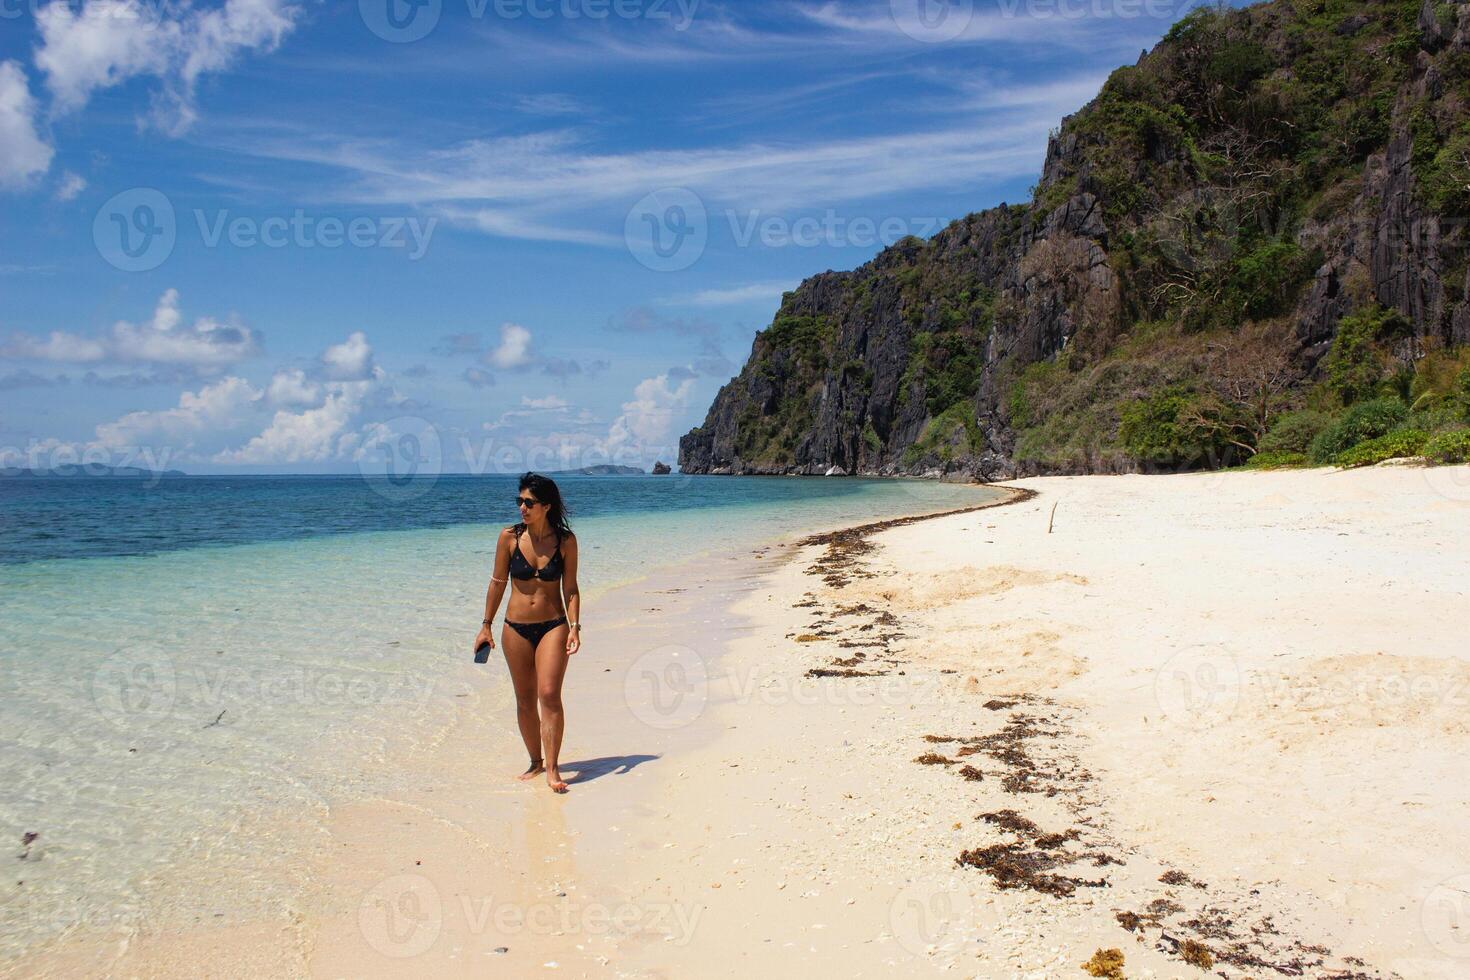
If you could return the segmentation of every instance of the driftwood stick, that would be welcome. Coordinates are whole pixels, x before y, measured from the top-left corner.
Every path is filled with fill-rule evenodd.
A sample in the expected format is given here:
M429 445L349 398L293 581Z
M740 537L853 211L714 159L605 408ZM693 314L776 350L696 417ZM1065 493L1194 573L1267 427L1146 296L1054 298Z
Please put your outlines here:
M1048 522L1047 534L1051 534L1053 529L1054 516L1056 511L1057 503L1054 501L1050 511Z

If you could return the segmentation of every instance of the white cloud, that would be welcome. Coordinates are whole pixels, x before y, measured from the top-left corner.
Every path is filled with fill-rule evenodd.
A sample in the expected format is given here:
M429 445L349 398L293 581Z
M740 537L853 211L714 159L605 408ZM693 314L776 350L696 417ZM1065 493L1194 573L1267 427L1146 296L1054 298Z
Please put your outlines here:
M335 380L362 380L372 375L374 371L371 348L362 331L352 332L344 343L328 347L321 358L329 377Z
M37 29L42 41L35 54L35 64L46 76L53 99L53 111L59 114L82 108L94 90L111 87L139 74L161 74L166 68L171 52L179 43L182 25L165 17L160 6L128 0L87 0L78 11L64 0L56 0L36 12Z
M694 381L686 378L671 388L669 375L663 374L642 381L636 386L632 400L622 404L622 413L610 426L606 447L608 456L614 459L630 454L640 458L650 452L669 452L675 422L687 408Z
M182 392L177 406L157 411L136 411L96 427L95 440L79 448L100 447L108 449L141 446L167 446L171 458L229 464L270 465L350 459L362 440L356 423L368 408L393 404L396 396L387 373L371 364L371 350L360 332L324 353L322 361L348 367L366 365L367 377L351 380L321 380L298 368L279 368L263 390L238 377L227 376L194 392ZM166 334L178 332L179 317L170 292L161 303L150 328ZM268 422L261 428L262 416L273 409ZM68 342L63 335L56 344Z
M96 443L111 448L130 447L164 440L175 444L175 450L191 448L199 437L236 428L246 421L262 393L243 379L231 376L193 392L182 392L177 407L160 411L140 411L129 413L114 421L96 426Z
M104 342L58 331L53 331L43 339L25 335L16 335L0 353L11 358L73 363L91 363L106 360L109 349Z
M54 153L53 148L38 135L35 125L35 106L24 71L16 61L0 61L0 189L14 190L28 186L33 180L48 170Z
M669 298L661 305L680 305L709 307L731 305L747 302L761 302L780 299L785 292L795 287L790 281L782 280L751 283L746 285L722 289L707 289L691 294Z
M523 365L529 361L528 350L532 335L528 329L518 324L506 322L500 327L500 344L487 355L488 362L499 368L505 369Z
M610 425L585 409L573 411L569 403L554 394L540 398L521 397L521 408L503 411L496 420L481 424L482 431L504 441L496 444L518 448L532 468L571 468L609 462L627 465L643 465L655 458L676 454L675 429L686 413L695 382L691 377L676 381L666 373L642 380L635 388L631 399L621 404L621 413Z
M526 420L555 418L555 424L565 424L570 403L556 394L537 398L522 396L520 400L520 408L503 411L495 421L481 423L481 430L487 432L499 432L505 430L515 430L523 428ZM572 422L583 423L593 420L591 414L583 408ZM535 433L526 433L533 438L545 438Z
M183 325L177 289L169 288L160 298L150 322L139 325L119 320L106 335L93 338L56 330L43 338L17 333L0 353L11 358L78 363L112 362L185 365L201 369L217 369L255 355L259 348L257 335L249 328L203 316L188 326Z
M212 457L213 462L227 464L286 464L323 461L346 456L357 444L358 434L346 432L349 425L359 412L368 393L383 378L380 371L373 380L327 383L324 401L321 405L298 412L277 411L266 429L238 449L219 452Z
M569 404L566 400L554 395L549 395L541 398L531 398L523 395L520 402L524 408L537 411L555 411L567 408Z
M66 171L63 175L60 183L55 192L55 199L64 202L74 200L88 186L86 179L71 171Z
M320 355L323 369L330 380L320 383L310 380L302 370L280 370L274 375L265 397L274 405L281 406L265 429L238 449L221 451L212 457L213 462L227 464L289 464L346 458L358 445L362 435L350 429L369 395L377 392L395 400L387 374L373 363L372 349L363 332L355 331L342 343L330 346Z
M242 52L271 52L293 28L300 9L283 0L228 0L213 9L198 9L186 4L159 4L135 0L85 0L77 10L66 0L54 0L35 14L41 42L35 53L35 64L44 73L53 98L53 111L61 115L82 108L95 92L140 76L160 77L164 85L155 97L153 119L163 130L178 134L195 121L194 92L198 78L205 73L226 70Z
M240 464L316 463L348 457L363 438L352 426L372 394L385 395L392 404L396 397L386 372L372 362L372 346L362 331L354 331L346 340L322 350L322 368L330 381L314 382L301 370L277 370L265 392L265 400L278 408L265 429L237 450L223 450L209 458L215 463Z
M321 399L323 389L315 382L309 380L301 369L278 371L273 377L267 389L266 397L272 405L286 407L313 405Z

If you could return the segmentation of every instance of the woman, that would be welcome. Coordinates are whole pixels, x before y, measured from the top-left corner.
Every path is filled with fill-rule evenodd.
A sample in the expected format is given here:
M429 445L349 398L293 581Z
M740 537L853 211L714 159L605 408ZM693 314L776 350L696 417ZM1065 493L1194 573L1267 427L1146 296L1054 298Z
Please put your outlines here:
M568 660L580 648L580 598L577 585L577 541L570 528L559 489L551 479L529 472L520 479L517 500L522 522L499 533L494 570L488 589L482 628L475 640L474 650L494 646L491 624L507 584L513 581L502 635L503 651L515 689L519 730L530 756L530 766L517 778L527 781L543 771L553 792L567 792L567 785L558 772L564 725L561 691Z

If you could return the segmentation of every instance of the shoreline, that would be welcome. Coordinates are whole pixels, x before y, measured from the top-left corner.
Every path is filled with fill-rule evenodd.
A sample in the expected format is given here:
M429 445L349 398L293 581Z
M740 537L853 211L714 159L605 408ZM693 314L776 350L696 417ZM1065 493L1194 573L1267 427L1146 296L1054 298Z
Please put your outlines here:
M219 975L422 975L569 970L588 976L796 974L820 965L847 975L1075 976L1097 952L1121 951L1127 977L1201 977L1205 953L1223 976L1454 977L1470 946L1441 911L1458 873L1470 873L1470 845L1459 843L1470 794L1455 777L1470 737L1455 691L1465 690L1470 495L1399 467L1339 473L1062 477L1016 480L1009 500L828 530L726 556L697 583L682 571L623 590L620 648L568 680L569 756L591 772L563 798L485 766L520 757L498 674L462 707L463 724L413 762L414 780L392 796L338 812L312 891L278 924L160 936L116 965L156 975L184 974L203 957L240 966ZM1406 679L1404 693L1374 683ZM1386 615L1383 595L1406 607Z
M363 760L359 782L380 786L405 773L403 793L390 792L351 802L318 800L318 817L305 819L291 808L254 813L236 829L243 834L249 826L272 828L257 839L285 861L279 869L216 865L208 855L189 855L148 883L144 892L149 912L138 921L125 912L92 926L71 927L61 936L0 963L0 975L66 975L110 961L116 970L181 976L204 950L222 949L239 962L238 975L297 973L317 956L315 940L309 941L302 925L338 900L299 885L322 878L321 863L332 856L333 841L363 842L373 837L373 827L402 821L431 808L434 802L412 796L423 791L421 774L438 771L444 785L454 786L474 764L459 747L462 771L447 771L443 760L414 759L416 747L397 739ZM437 753L445 742L480 737L503 748L489 753L513 766L523 752L515 734L506 685L495 660L472 676L465 665L449 671L434 684L440 696L453 706L455 718L438 729L431 748ZM599 606L605 602L601 643L611 642L620 618L624 627L637 618L634 611L662 592L678 592L680 584L658 571L638 579L610 584L599 591ZM249 873L250 886L260 893L238 902L205 902L214 908L188 908L172 896L186 892L168 881L215 880L223 894L240 891L228 883L230 874ZM589 743L589 712L575 706L574 683L567 692L572 721L572 746ZM757 563L789 550L791 533L768 535L750 554ZM718 561L719 551L699 554L675 567L674 579L681 569L744 563ZM694 604L713 615L721 600L706 596ZM445 851L477 848L474 832ZM223 907L226 928L210 925ZM542 783L509 786L537 793ZM593 708L609 717L618 706ZM741 570L735 579L748 582L754 575ZM238 912L245 907L258 910L242 920ZM820 521L801 533L820 533ZM623 638L624 647L647 639ZM597 676L618 680L622 671ZM340 945L352 946L349 933ZM994 491L977 485L987 497ZM588 675L583 684L599 684Z

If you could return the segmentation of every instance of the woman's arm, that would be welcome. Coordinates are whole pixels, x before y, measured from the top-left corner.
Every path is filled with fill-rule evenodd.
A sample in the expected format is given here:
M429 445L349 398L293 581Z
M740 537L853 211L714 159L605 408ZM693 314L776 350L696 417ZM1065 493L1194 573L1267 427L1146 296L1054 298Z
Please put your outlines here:
M563 547L564 566L562 584L565 606L569 621L572 625L568 632L567 649L568 655L575 654L580 647L580 596L577 579L578 551L575 537L570 537Z
M473 648L477 650L487 642L493 649L495 645L491 628L491 622L499 608L507 586L510 551L506 544L513 539L510 530L502 530L497 540L496 555L491 579L488 585L482 627L476 637Z

